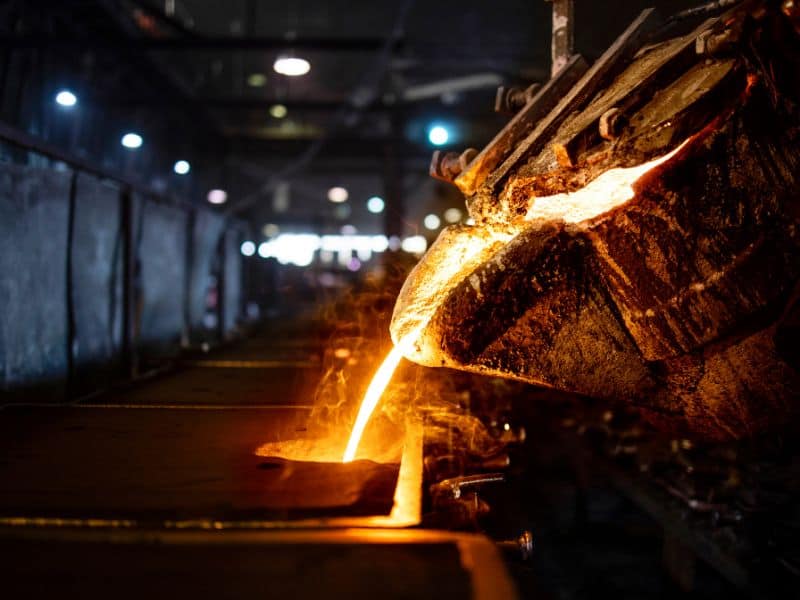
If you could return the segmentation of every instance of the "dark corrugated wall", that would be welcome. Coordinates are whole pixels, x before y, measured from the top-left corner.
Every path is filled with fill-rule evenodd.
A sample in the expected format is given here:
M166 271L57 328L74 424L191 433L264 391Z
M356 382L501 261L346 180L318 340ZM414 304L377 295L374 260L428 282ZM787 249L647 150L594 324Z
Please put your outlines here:
M123 191L120 185L85 173L0 163L0 375L0 392L4 400L52 401L102 388L127 375L123 364L125 304ZM205 339L209 333L204 321L212 272L223 261L225 278L224 331L234 329L240 316L241 296L239 230L211 211L166 205L134 192L131 199L131 325L134 348L144 359L176 354L184 341ZM218 256L218 249L225 247L225 256Z
M61 396L68 371L67 340L67 239L71 174L11 165L0 165L0 293L0 379L3 389L21 389L36 386L42 388L42 394L49 398Z

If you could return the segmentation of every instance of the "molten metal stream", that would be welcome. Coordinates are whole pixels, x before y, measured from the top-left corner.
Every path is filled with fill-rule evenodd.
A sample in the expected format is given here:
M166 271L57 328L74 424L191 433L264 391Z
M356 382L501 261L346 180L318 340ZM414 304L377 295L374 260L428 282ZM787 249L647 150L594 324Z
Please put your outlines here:
M344 462L351 462L354 458L366 425L369 419L398 365L403 355L400 343L389 352L389 353L373 377L363 399L345 451L342 460Z

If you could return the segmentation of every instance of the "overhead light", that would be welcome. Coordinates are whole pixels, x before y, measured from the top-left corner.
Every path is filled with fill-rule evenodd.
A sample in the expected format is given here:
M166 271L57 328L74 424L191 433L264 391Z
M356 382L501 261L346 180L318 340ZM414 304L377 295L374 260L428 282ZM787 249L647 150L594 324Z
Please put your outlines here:
M254 255L256 251L256 246L254 242L247 240L249 241L244 241L241 245L240 250L242 255L249 257Z
M403 89L402 99L407 102L415 102L427 99L438 98L443 98L447 95L455 95L465 92L482 89L494 89L503 84L503 78L495 72L486 72L438 80L434 82L408 86Z
M441 223L439 217L434 214L429 214L424 218L423 223L426 228L430 230L435 230L439 228Z
M270 107L269 112L271 116L277 119L281 119L287 116L288 111L286 106L282 104L275 104Z
M184 175L189 173L191 169L190 163L185 160L179 160L175 162L173 168L174 172L179 175Z
M450 208L445 211L443 215L445 220L449 223L456 223L460 221L463 215L462 211L457 208Z
M429 130L428 134L428 138L431 144L438 146L444 145L448 142L449 138L449 134L448 130L444 127L440 125L436 125Z
M267 78L265 74L261 73L253 73L248 76L247 80L247 84L251 87L257 88L262 87L267 83Z
M329 200L334 203L342 203L348 200L349 194L346 188L339 186L329 188L327 196Z
M373 252L378 252L378 253L386 251L389 247L389 242L387 236L383 235L376 235L371 237L371 243L370 247Z
M277 73L288 76L301 76L307 74L310 70L311 65L308 61L302 58L294 57L280 57L273 63L273 68Z
M209 203L214 204L224 204L227 200L227 192L221 189L213 189L208 192L207 199Z
M262 232L264 236L269 238L277 236L280 232L280 227L273 223L266 223L262 228Z
M367 208L369 212L376 214L382 213L385 207L385 202L381 197L377 196L373 196L367 200Z
M334 209L334 214L337 219L344 220L348 218L351 213L351 209L350 204L342 203L337 205Z
M313 262L316 251L321 248L321 238L315 234L282 234L273 240L261 243L258 247L258 255L264 258L275 258L281 264L293 264L297 266L308 266Z
M402 240L401 248L406 252L416 254L420 254L424 253L427 247L427 242L424 236L416 235L414 236L408 237Z
M289 181L280 181L275 185L272 196L272 209L274 213L285 213L289 210L291 202L291 186Z
M77 96L72 92L68 90L62 90L58 92L55 98L56 102L61 106L66 107L74 107L77 103Z
M143 138L139 134L133 133L126 133L121 139L121 144L125 147L131 149L135 149L140 148L143 142Z
M357 229L353 225L347 224L343 226L342 226L339 232L343 235L354 235L357 233Z

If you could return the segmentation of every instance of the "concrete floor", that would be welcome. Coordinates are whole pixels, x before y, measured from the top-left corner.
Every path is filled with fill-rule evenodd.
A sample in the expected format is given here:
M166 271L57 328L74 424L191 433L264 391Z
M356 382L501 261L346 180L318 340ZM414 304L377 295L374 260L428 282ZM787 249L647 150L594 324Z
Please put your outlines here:
M387 515L391 509L399 465L358 461L348 464L276 461L255 454L261 444L304 436L314 391L321 374L322 341L313 328L291 331L263 330L260 335L212 353L184 359L173 372L70 406L43 405L5 406L0 411L0 578L3 597L118 597L210 595L223 597L286 596L372 597L379 587L382 597L422 597L435 588L438 596L463 598L477 591L476 575L462 554L480 549L495 561L494 546L484 538L424 540L419 529L398 540L372 539L379 532L358 534L346 530L310 531L290 540L268 523L290 524L293 520L337 516ZM490 574L502 580L481 586L507 596L512 593L499 564ZM257 537L242 538L244 528Z
M26 517L126 519L154 523L164 519L270 520L316 516L389 514L398 466L359 461L349 465L270 461L254 453L262 444L305 437L315 388L321 376L321 342L309 326L287 332L285 326L279 335L267 328L257 336L210 354L183 360L175 370L130 387L67 406L41 405L4 407L0 416L0 518Z

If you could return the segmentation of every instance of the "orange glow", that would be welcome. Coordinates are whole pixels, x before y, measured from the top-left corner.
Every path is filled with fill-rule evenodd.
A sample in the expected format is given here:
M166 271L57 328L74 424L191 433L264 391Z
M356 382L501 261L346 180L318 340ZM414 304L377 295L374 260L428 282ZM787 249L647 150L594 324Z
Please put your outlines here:
M689 138L671 151L651 161L633 167L609 169L583 188L572 192L537 197L531 194L527 200L526 213L522 221L502 210L502 198L492 219L477 226L456 225L445 228L423 258L410 273L400 293L389 329L393 340L410 340L414 342L404 347L403 356L415 363L427 366L465 367L441 350L441 330L429 330L428 325L456 286L466 281L480 298L483 281L477 267L492 260L502 270L504 266L502 249L521 233L540 226L542 222L574 224L579 228L592 226L592 220L635 198L637 184L646 174L670 161L692 141L700 137L702 132ZM515 190L510 186L506 193L511 197ZM493 372L489 369L480 367L481 372Z
M682 149L689 140L687 140L667 154L648 162L633 167L610 169L582 188L574 192L566 192L544 197L534 197L530 199L531 205L524 220L530 221L539 219L550 220L562 220L568 223L576 223L593 218L631 200L635 194L633 186L644 174L670 159Z
M356 420L350 435L346 449L342 458L342 462L350 462L354 459L365 428L384 391L392 377L403 355L402 343L393 347L375 374L362 400Z

